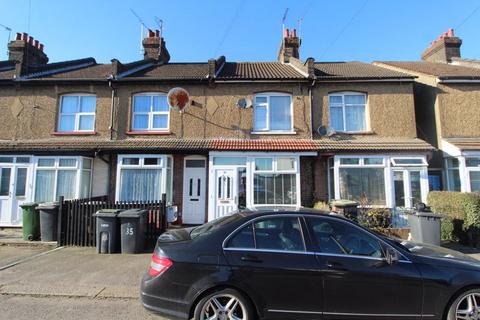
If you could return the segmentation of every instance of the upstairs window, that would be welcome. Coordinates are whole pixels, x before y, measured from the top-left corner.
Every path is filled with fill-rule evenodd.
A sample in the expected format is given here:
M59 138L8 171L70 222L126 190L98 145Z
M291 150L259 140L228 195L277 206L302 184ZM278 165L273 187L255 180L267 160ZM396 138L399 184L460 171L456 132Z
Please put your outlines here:
M366 119L365 115L366 101L366 95L361 93L348 92L346 93L335 93L329 95L330 125L334 130L342 132L361 132L366 130Z
M65 95L61 97L60 110L58 124L58 132L89 132L94 131L95 125L96 99L96 95L81 95L73 94L71 95Z
M254 116L254 132L289 132L293 131L292 100L291 95L278 93L270 93L268 94L260 94L255 97Z
M137 94L133 98L132 131L169 131L169 108L166 95L153 93Z

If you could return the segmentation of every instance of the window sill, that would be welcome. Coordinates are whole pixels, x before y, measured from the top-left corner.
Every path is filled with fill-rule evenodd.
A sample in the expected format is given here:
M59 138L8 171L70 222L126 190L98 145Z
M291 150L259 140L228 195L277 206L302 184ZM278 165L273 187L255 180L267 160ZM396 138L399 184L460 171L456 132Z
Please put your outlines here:
M295 131L253 131L249 133L251 134L258 135L295 135L298 133Z
M72 136L70 135L77 136L94 135L98 134L97 133L96 131L74 131L70 132L55 132L51 133L51 135L56 136Z
M173 134L169 131L129 131L125 133L128 135L169 135Z
M351 135L373 135L376 133L372 131L335 131L336 134Z

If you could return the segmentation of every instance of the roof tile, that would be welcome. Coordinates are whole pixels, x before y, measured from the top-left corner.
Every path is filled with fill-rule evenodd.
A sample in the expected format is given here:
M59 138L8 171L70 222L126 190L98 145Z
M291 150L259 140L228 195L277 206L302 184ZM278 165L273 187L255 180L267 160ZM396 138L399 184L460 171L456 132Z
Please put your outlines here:
M390 70L369 64L360 62L354 62L335 62L315 63L315 74L318 79L380 79L396 78L394 79L403 78L412 78L412 76L405 73Z
M220 79L283 79L305 79L305 76L289 65L276 62L226 62L219 74L217 78Z
M480 69L463 66L448 64L444 63L440 63L421 61L379 61L375 63L381 64L414 72L419 73L430 75L441 78L448 79L461 79L465 78L472 79L480 79Z
M75 138L26 140L18 141L0 141L0 151L6 152L11 151L37 152L53 151L57 150L66 151L125 150L138 151L142 150L161 151L223 151L319 151L323 152L334 151L408 151L429 151L434 150L432 146L420 139L376 138L359 138L329 137L316 140L299 139L211 139L131 139L115 141L100 139L81 139Z

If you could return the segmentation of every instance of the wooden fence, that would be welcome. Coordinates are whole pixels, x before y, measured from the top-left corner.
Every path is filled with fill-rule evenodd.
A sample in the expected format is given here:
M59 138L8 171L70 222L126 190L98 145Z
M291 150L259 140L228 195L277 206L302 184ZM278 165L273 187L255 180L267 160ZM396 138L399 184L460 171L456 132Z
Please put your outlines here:
M167 226L166 211L166 198L164 193L161 201L145 201L119 202L111 201L105 196L85 199L65 200L61 197L59 210L57 240L59 246L96 246L96 218L92 215L101 209L146 209L148 212L147 216L146 237L147 245L153 245L160 234L164 232Z

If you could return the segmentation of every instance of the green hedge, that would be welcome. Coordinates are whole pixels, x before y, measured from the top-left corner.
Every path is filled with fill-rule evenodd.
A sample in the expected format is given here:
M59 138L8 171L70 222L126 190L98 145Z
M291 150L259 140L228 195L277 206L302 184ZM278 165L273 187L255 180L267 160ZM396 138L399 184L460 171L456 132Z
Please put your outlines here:
M465 243L469 242L470 245L476 245L478 237L480 241L480 193L468 193L456 192L434 191L429 193L428 198L428 203L433 212L444 214L442 221L442 239L458 241Z

